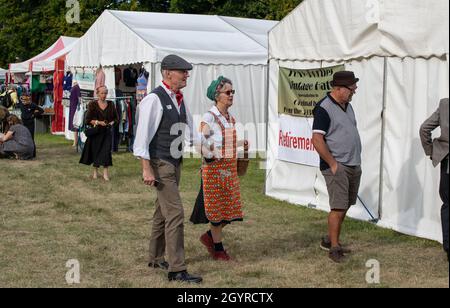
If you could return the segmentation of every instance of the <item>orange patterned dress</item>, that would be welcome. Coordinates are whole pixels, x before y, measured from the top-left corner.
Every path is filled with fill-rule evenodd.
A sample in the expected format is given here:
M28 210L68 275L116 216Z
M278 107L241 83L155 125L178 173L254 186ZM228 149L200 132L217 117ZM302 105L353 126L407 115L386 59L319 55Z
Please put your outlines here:
M228 224L234 221L243 221L243 216L241 202L239 178L237 172L237 141L235 125L235 119L231 117L232 128L226 128L218 117L214 113L210 112L214 117L216 122L220 125L222 133L222 158L209 163L204 162L202 168L202 173L205 211L206 216L212 225Z

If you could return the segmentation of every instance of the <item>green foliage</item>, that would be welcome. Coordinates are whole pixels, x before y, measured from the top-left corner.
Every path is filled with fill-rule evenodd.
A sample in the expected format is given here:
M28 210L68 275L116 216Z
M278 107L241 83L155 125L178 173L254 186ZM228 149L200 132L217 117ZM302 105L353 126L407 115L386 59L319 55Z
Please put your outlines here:
M105 9L148 11L231 16L263 19L280 20L296 7L303 0L172 0L79 0L80 8L80 23L67 23L66 14L69 9L66 6L67 0L24 0L20 1L0 0L0 41L2 45L0 49L0 67L7 67L8 63L20 62L33 57L44 50L57 40L60 35L80 37L95 21Z

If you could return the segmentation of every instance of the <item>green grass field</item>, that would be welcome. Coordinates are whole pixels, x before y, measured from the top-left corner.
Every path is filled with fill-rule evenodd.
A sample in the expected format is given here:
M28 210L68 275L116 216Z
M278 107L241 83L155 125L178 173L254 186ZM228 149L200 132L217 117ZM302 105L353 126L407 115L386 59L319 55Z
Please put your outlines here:
M0 160L0 287L70 287L66 282L66 261L77 258L81 266L81 283L74 287L183 287L187 285L167 282L166 272L147 268L147 260L149 235L154 206L155 192L141 183L140 162L127 153L113 155L114 166L111 171L111 183L90 179L91 168L77 164L80 156L62 136L37 135L38 159L30 162L9 160ZM199 186L199 160L187 159L183 168L181 191L185 209L185 244L188 269L193 273L203 275L203 287L295 288L300 287L449 287L449 269L447 260L439 243L404 235L363 222L347 219L344 225L342 242L349 243L354 252L344 264L335 265L319 247L320 238L326 231L327 214L322 212L274 200L264 195L264 171L257 168L258 163L252 162L250 172L242 179L241 186L246 221L225 228L224 246L237 261L229 263L212 261L198 239L208 226L194 226L188 221ZM380 264L380 284L367 284L366 279L366 261L376 259Z

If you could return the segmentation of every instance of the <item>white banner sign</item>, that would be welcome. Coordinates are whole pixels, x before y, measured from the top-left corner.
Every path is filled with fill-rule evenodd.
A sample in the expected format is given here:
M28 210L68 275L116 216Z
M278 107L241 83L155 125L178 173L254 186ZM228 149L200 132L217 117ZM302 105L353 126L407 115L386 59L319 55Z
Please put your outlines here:
M280 115L279 118L278 147L278 160L307 165L319 168L320 160L318 153L316 152L312 142L312 130L313 118L302 118L285 115Z

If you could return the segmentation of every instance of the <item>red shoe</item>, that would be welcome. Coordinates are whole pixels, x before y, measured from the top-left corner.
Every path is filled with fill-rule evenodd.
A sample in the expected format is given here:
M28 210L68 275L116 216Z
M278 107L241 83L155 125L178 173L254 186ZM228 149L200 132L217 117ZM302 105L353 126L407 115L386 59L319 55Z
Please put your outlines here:
M204 233L200 238L200 242L206 247L209 253L213 258L214 256L214 252L215 252L214 248L214 244L213 239L207 234L209 233Z
M226 261L230 261L232 260L230 256L228 255L226 251L214 251L213 258L215 260Z

